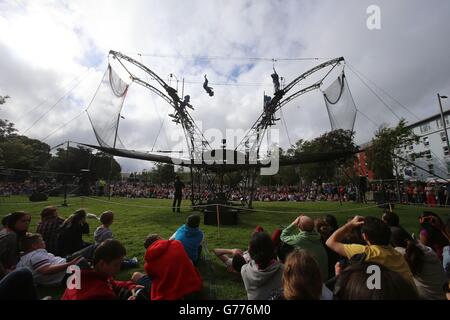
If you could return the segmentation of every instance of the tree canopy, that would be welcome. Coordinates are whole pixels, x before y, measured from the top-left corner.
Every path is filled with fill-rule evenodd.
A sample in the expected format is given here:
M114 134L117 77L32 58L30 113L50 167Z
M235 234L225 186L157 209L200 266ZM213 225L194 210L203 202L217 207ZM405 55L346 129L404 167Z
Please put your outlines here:
M401 119L395 127L391 127L383 126L379 128L371 142L371 146L366 151L368 162L368 166L374 173L377 178L384 179L390 179L394 177L394 172L403 172L402 168L406 165L391 155L396 154L403 155L405 147L418 142L419 138L407 125L405 119ZM409 155L409 156L418 157L418 154Z

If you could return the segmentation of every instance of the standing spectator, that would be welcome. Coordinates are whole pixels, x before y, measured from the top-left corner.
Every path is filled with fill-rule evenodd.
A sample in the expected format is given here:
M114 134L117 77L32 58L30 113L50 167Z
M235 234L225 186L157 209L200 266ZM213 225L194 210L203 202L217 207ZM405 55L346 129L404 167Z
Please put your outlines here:
M283 265L275 259L275 255L272 241L269 235L264 232L254 232L249 245L249 253L251 258L250 262L242 266L241 270L241 274L247 294L248 300L267 300L273 291L282 287L282 283Z
M322 277L324 279L328 279L328 259L326 251L322 242L321 236L318 232L314 230L314 221L309 217L302 215L300 215L286 228L282 232L280 238L283 242L297 249L301 249L306 251L312 255L318 264L321 271Z
M47 251L54 254L57 252L57 240L58 230L64 221L63 219L58 216L58 209L54 206L50 206L45 208L41 211L41 222L39 222L37 228L35 232L41 234L46 244Z
M428 206L431 207L435 207L436 205L436 200L434 190L434 184L430 183L425 187L426 201Z
M183 182L181 181L179 176L176 176L175 178L174 187L175 191L174 195L174 199L172 209L172 210L174 213L176 208L178 213L179 211L180 213L180 207L182 199L182 190L185 186Z

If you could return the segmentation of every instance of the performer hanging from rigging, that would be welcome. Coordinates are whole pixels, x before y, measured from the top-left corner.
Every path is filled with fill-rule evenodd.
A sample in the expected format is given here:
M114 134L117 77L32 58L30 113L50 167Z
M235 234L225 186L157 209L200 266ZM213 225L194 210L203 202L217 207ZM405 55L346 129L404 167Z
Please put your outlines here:
M205 79L203 86L203 87L208 94L212 97L214 95L213 88L208 86L208 81L206 73L204 77Z
M276 94L280 89L280 84L279 77L274 67L273 66L274 73L272 74L271 75L274 87L274 94Z

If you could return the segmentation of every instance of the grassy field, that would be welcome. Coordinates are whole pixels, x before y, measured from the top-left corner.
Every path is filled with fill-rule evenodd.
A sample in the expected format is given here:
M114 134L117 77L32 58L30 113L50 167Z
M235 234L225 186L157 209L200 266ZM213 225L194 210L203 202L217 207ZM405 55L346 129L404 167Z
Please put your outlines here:
M345 203L341 205L335 202L254 202L254 209L259 211L246 211L239 214L239 226L223 226L219 229L215 226L208 226L201 224L201 229L205 234L207 247L198 266L204 280L206 291L212 298L225 299L246 299L246 294L240 275L228 273L222 264L211 252L213 248L246 248L252 231L256 225L262 225L270 234L275 228L291 223L301 212L315 218L327 213L335 214L340 224L344 223L348 218L356 214L363 215L381 216L381 209L374 207L374 203L364 204ZM135 271L143 271L143 256L144 252L143 241L148 233L157 233L166 238L170 237L177 228L184 223L186 217L194 212L188 207L183 208L181 213L176 214L171 212L171 200L112 198L110 202L105 198L69 198L69 207L59 207L60 215L65 218L79 208L85 208L90 212L98 215L107 210L112 210L115 214L115 220L111 228L116 239L120 240L127 249L127 257L137 256L141 267L121 272L117 279L127 279ZM48 202L38 203L30 203L26 197L14 196L9 198L1 198L0 203L0 217L15 210L23 210L32 214L32 219L30 231L35 231L39 218L40 209L48 205L59 205L63 202L61 198L50 198ZM418 234L418 217L425 207L407 206L396 206L394 210L400 217L401 224L410 232ZM93 232L99 223L95 220L87 220L90 224L91 234L85 236L85 241L93 242ZM53 289L45 289L40 293L58 298L63 290ZM450 208L431 208L437 213L446 220L450 213ZM183 201L184 205L188 206L191 202Z

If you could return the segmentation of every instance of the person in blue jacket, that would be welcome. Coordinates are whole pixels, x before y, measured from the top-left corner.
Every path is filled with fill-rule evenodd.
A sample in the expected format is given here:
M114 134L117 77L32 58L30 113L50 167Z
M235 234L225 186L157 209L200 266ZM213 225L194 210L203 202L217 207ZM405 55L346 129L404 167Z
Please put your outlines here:
M180 241L183 245L186 252L193 263L196 265L199 259L202 247L202 243L204 236L203 232L199 229L200 221L200 216L195 214L187 217L186 223L181 226L172 236L169 240L176 240Z

